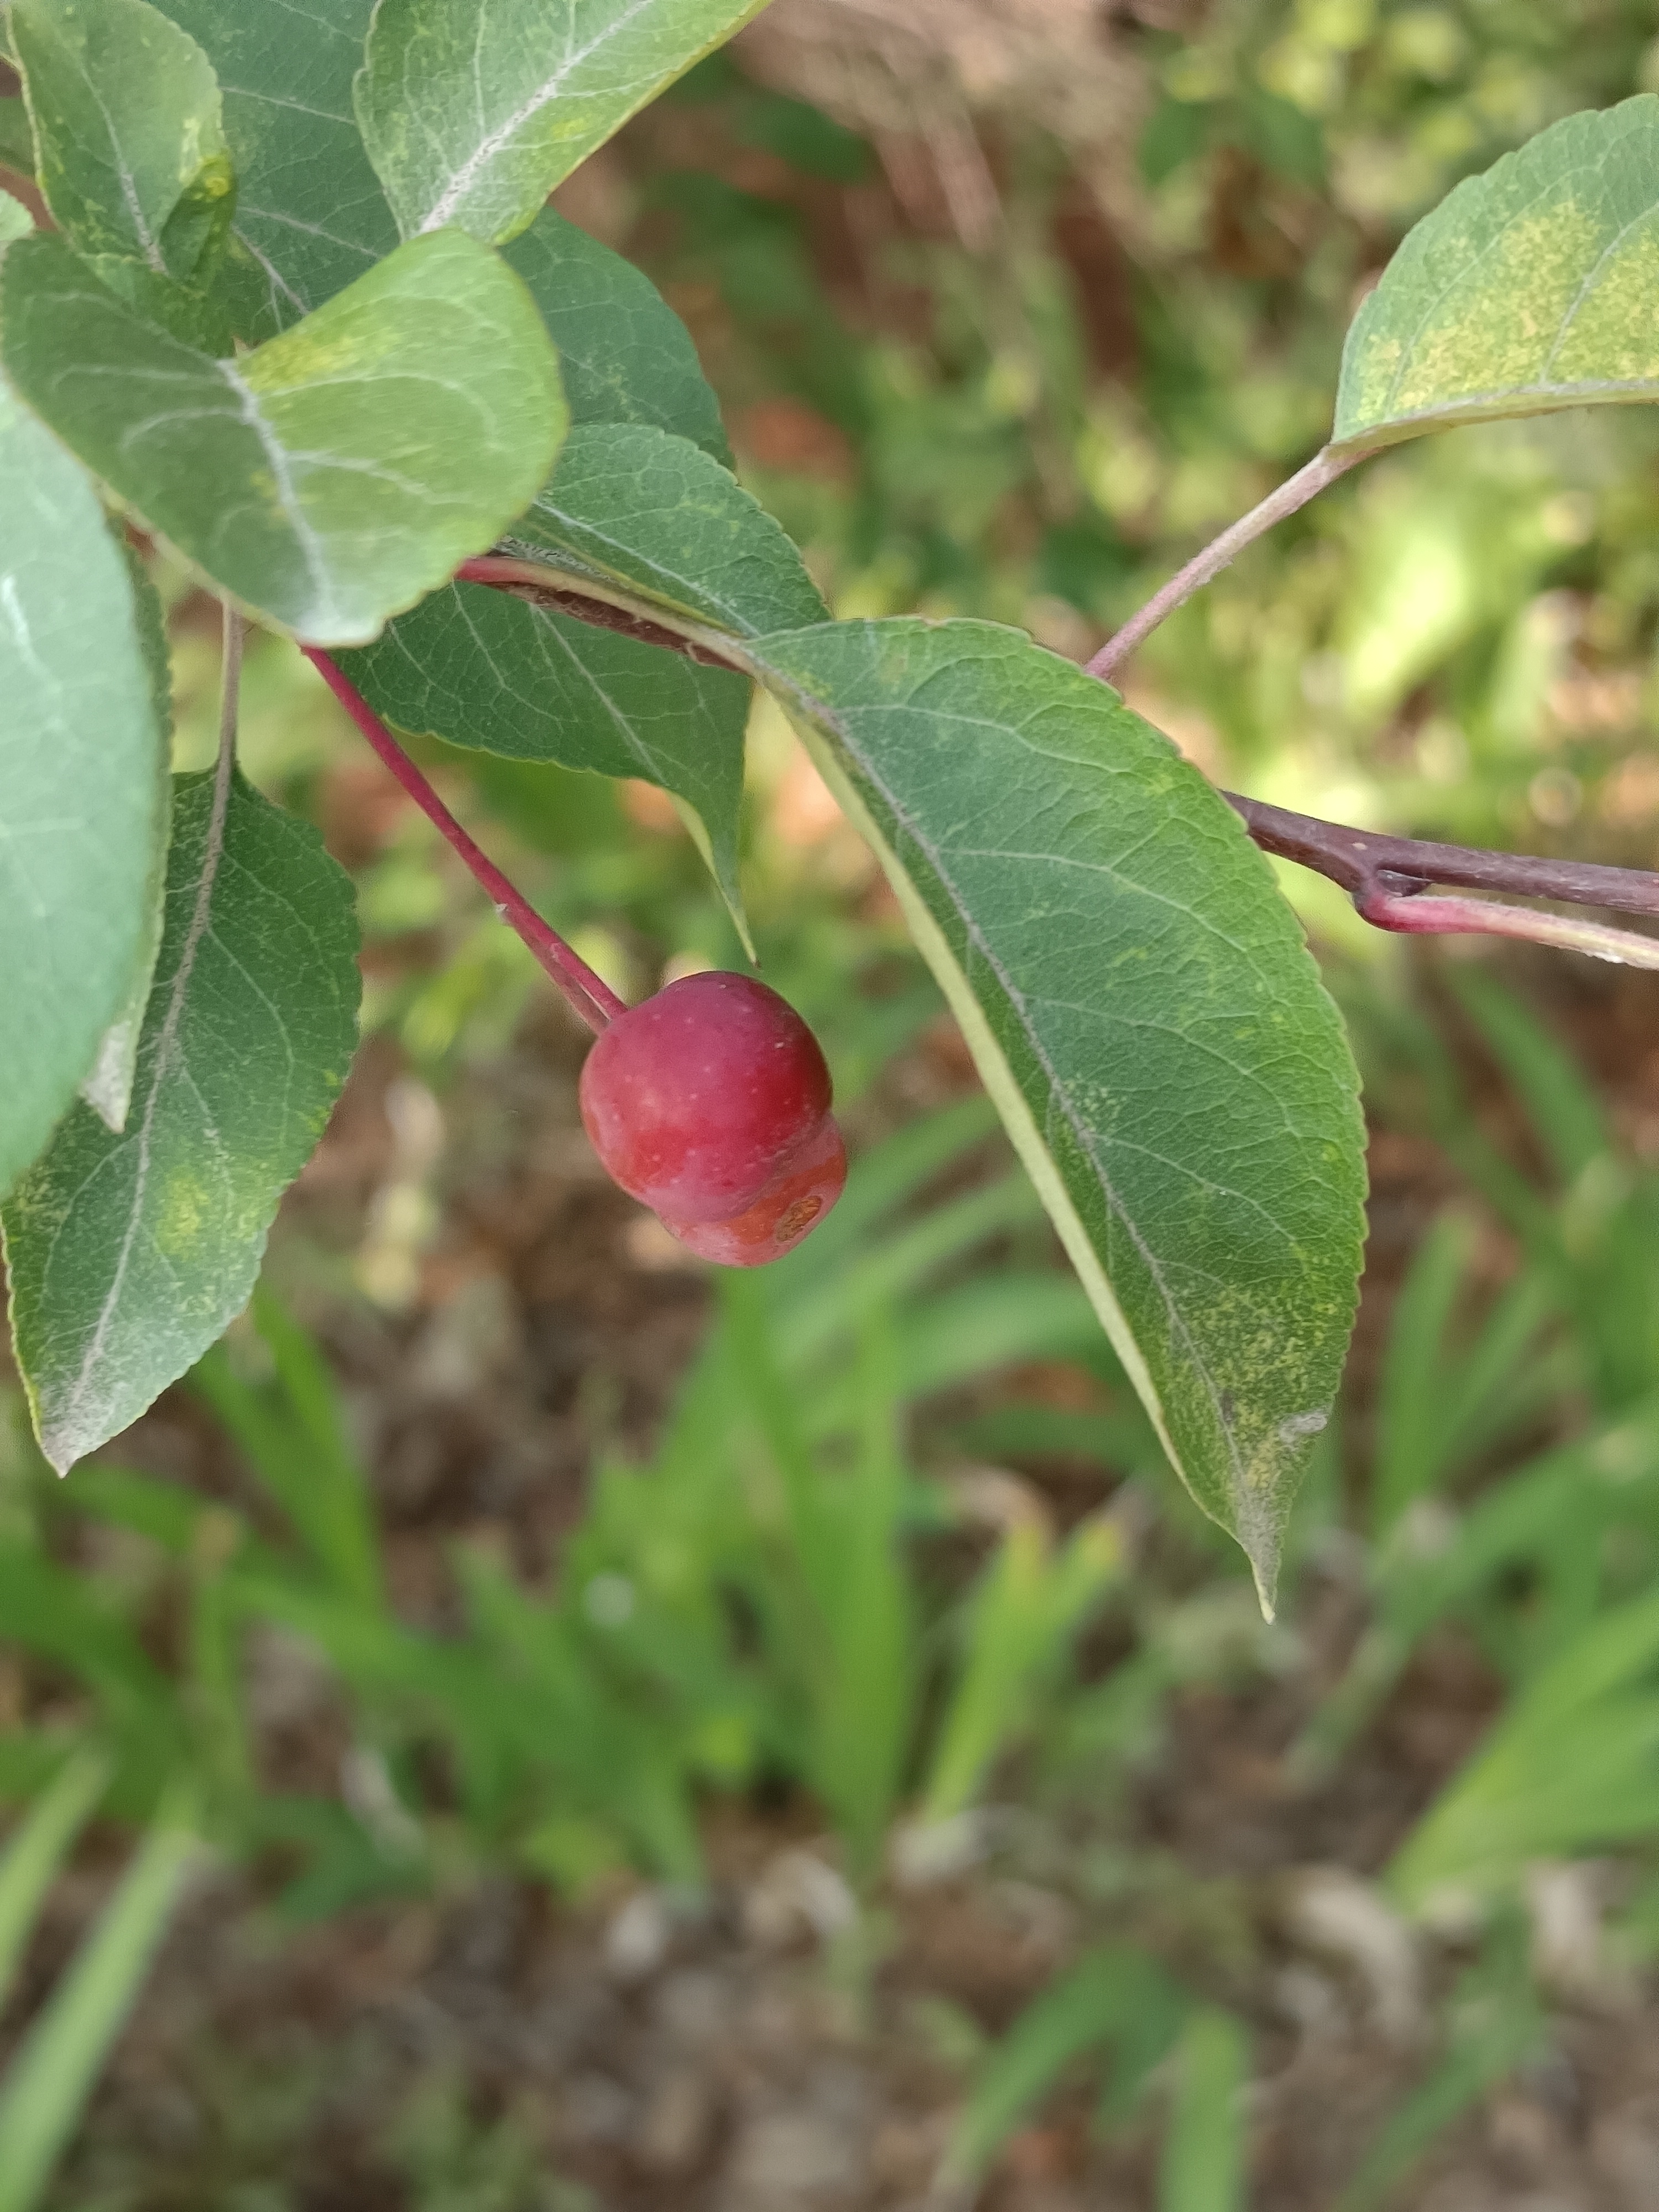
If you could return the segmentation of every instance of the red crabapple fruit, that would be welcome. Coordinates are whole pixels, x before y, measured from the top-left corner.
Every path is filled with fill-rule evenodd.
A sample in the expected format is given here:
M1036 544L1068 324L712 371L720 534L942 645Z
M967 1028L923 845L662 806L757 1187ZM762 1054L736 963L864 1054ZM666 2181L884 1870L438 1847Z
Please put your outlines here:
M603 1164L620 1187L672 1223L677 1234L705 1224L727 1224L757 1205L823 1127L832 1098L830 1073L814 1036L795 1011L769 987L745 975L712 970L683 977L612 1020L592 1047L582 1071L579 1097L584 1124ZM812 1219L834 1200L822 1197Z
M826 1115L814 1136L799 1150L760 1198L741 1214L719 1222L684 1224L665 1217L665 1224L681 1243L702 1257L735 1267L756 1267L780 1257L799 1243L836 1204L846 1180L847 1159L842 1135L832 1115Z

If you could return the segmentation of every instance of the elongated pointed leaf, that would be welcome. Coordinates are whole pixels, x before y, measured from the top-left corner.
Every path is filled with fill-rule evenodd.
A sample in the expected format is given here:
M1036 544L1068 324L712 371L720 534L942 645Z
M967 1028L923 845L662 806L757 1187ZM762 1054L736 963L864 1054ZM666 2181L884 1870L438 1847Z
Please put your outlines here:
M399 234L358 135L351 104L352 79L360 65L374 0L157 0L162 12L192 36L209 56L222 86L224 125L238 178L234 232L260 271L250 320L239 334L252 342L287 328L361 276L396 246Z
M0 1214L11 1281L14 1341L44 1452L60 1472L127 1425L214 1340L249 1298L279 1196L311 1153L343 1080L355 1042L357 980L349 884L311 830L234 780L210 775L176 778L163 941L138 1054L137 1073L125 1133L114 1135L87 1105L76 1104Z
M1659 270L1659 97L1642 94L1608 111L1568 116L1480 176L1466 180L1410 233L1354 320L1345 351L1333 437L1337 445L1389 443L1451 424L1577 405L1659 398L1659 332L1651 307Z
M82 469L3 386L0 392L0 1194L45 1146L141 972L167 846L166 730L146 664L138 594L149 589L130 568Z
M647 423L689 439L726 465L732 459L715 395L704 377L689 331L643 272L549 207L504 250L504 258L529 287L557 348L572 422Z
M653 782L687 803L707 834L710 866L728 902L738 911L737 837L750 684L741 674L695 665L659 647L590 625L485 586L460 584L437 593L394 623L367 650L340 654L339 663L382 717L408 733L434 735L454 744Z
M1363 1141L1355 1073L1339 1018L1265 863L1216 791L1110 691L1018 634L978 623L841 623L759 641L747 655L802 727L831 781L882 856L920 945L945 991L985 1080L1120 1356L1194 1497L1244 1546L1270 1604L1285 1521L1312 1437L1325 1425L1352 1322L1362 1237Z
M215 360L138 319L82 268L57 238L20 240L0 264L0 344L13 386L123 502L167 539L219 589L307 641L360 643L493 539L545 481L565 422L556 359L532 301L497 257L454 232L404 246L295 329L233 362Z
M356 81L355 101L362 137L405 238L453 224L498 243L526 228L555 186L659 91L756 14L765 0L379 0L368 35L366 67Z
M219 88L208 58L192 39L144 0L96 0L95 5L14 0L9 17L39 151L39 184L56 221L83 254L135 259L157 276L191 276L216 231L228 226L234 180L222 123Z
M551 478L503 543L535 555L552 550L568 570L623 587L665 611L737 635L751 637L828 621L829 614L791 538L720 464L687 441L646 425L593 425L574 431L566 441Z

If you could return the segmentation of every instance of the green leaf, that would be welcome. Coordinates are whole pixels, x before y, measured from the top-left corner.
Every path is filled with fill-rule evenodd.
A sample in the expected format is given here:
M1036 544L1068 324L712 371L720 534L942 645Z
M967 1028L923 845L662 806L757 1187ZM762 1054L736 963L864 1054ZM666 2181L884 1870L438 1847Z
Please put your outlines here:
M34 177L36 160L33 136L26 104L20 95L0 98L0 164L28 179Z
M553 188L653 97L759 11L765 0L496 0L486 9L475 0L379 0L368 38L366 66L355 82L355 106L364 143L405 238L452 225L498 243L529 225Z
M232 4L230 0L157 0L162 12L195 39L211 60L222 90L224 125L238 178L234 232L258 269L251 319L240 335L253 340L287 328L367 271L395 247L398 234L359 137L351 107L352 77L360 65L374 0L258 0L258 4Z
M1659 271L1659 98L1647 94L1605 112L1571 115L1456 189L1409 234L1352 323L1345 350L1332 441L1339 446L1386 444L1454 423L1535 413L1555 408L1659 398L1659 336L1651 306Z
M0 1081L0 1195L39 1153L99 1054L100 1041L143 971L155 886L166 854L166 722L159 712L145 659L143 595L82 469L3 386L0 390L0 510L7 520L0 581L0 930L7 951L0 968L0 1036L9 1041Z
M137 259L155 274L188 278L228 221L235 184L222 125L219 88L208 58L192 39L143 0L14 0L9 17L39 154L39 185L55 220L82 254Z
M558 350L572 422L644 423L684 436L727 465L732 459L716 397L703 375L690 332L643 272L548 206L505 250L504 258L530 288Z
M917 941L945 991L994 1100L1172 1461L1200 1505L1243 1543L1270 1605L1285 1519L1312 1437L1326 1424L1352 1321L1363 1232L1363 1133L1347 1042L1293 917L1236 816L1204 778L1109 690L1018 634L975 622L835 623L761 641L745 654L797 721L843 804L880 854Z
M233 362L213 360L131 314L55 237L23 239L7 249L0 271L0 317L6 370L20 392L114 493L224 592L301 638L324 644L362 642L492 539L528 502L549 473L565 420L554 354L525 289L494 254L453 232L402 248L293 330Z
M793 542L724 466L688 441L646 425L592 425L570 433L551 478L503 541L504 548L536 557L551 550L567 572L622 587L663 611L738 636L751 637L829 621L829 614Z
M101 1039L90 1070L80 1086L80 1094L117 1133L124 1127L135 1074L138 1043L162 933L166 862L165 842L158 837L154 862L146 887L139 951L125 1000ZM155 753L155 787L164 830L170 801L167 762L173 726L170 653L162 607L147 570L131 546L122 548L133 586L139 641L149 678L155 723L161 739Z
M11 193L0 189L0 246L27 234L35 227L30 211Z
M337 656L340 665L380 714L399 729L471 749L647 781L670 792L693 810L706 836L710 868L735 915L738 912L737 839L750 684L739 673L700 666L652 644L598 628L492 588L461 583L440 592L392 623L374 646Z
M237 779L218 773L176 778L163 940L138 1052L137 1073L125 1133L113 1135L87 1105L76 1104L3 1211L15 1348L44 1452L59 1472L125 1427L204 1351L248 1301L276 1201L311 1152L343 1081L355 1042L358 984L349 884L309 827L273 807Z
M1539 1858L1585 1857L1612 1844L1652 1834L1659 1818L1659 1601L1650 1592L1606 1611L1566 1643L1512 1701L1474 1753L1443 1789L1397 1851L1386 1873L1389 1887L1408 1910L1421 1910L1441 1891L1474 1896L1512 1884Z

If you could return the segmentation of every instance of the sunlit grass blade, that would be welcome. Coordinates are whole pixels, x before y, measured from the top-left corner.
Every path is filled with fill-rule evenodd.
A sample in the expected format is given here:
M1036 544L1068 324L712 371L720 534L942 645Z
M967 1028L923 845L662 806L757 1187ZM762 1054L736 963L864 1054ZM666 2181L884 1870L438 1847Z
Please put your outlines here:
M137 1998L200 1845L191 1829L189 1798L179 1791L164 1805L128 1869L22 2045L0 2088L0 2212L33 2212L111 2049Z
M1489 975L1474 969L1449 974L1452 989L1516 1091L1561 1181L1567 1183L1611 1148L1609 1133L1602 1109L1581 1066L1520 1000Z
M781 1328L781 1340L788 1356L803 1358L821 1347L845 1323L848 1315L876 1298L891 1298L916 1287L930 1273L992 1236L1042 1220L1042 1208L1024 1174L1016 1172L994 1184L967 1192L929 1210L915 1221L897 1225L880 1242L866 1236L856 1258L791 1303Z
M928 1824L945 1820L969 1803L994 1759L1028 1719L1034 1696L1060 1661L1070 1641L1117 1578L1124 1560L1121 1541L1111 1524L1098 1519L1084 1524L1055 1557L1046 1528L1034 1520L1011 1528L969 1607L966 1662L943 1721L923 1796L921 1818Z
M1384 1535L1414 1497L1433 1488L1446 1458L1449 1445L1443 1393L1438 1386L1446 1360L1446 1340L1472 1261L1475 1226L1465 1214L1452 1212L1436 1221L1417 1253L1392 1315L1378 1396L1376 1452L1372 1476L1371 1522L1374 1536Z
M255 1473L331 1580L373 1609L380 1606L383 1587L378 1540L366 1480L352 1453L330 1379L313 1344L267 1292L260 1291L255 1304L256 1323L276 1364L274 1382L258 1388L238 1373L223 1344L214 1347L191 1370L191 1387L205 1398L246 1455Z
M1659 1823L1659 1603L1650 1594L1604 1614L1572 1641L1514 1703L1413 1831L1389 1868L1389 1885L1410 1909L1447 1890L1480 1892L1503 1887L1536 1856L1569 1856L1645 1834Z
M88 1750L73 1754L11 1835L0 1863L0 2009L3 2007L33 1928L38 1911L58 1869L102 1792L108 1778L108 1761L100 1752Z
M945 2155L943 2179L958 2185L976 2180L1027 2112L1054 2087L1073 2062L1109 2041L1121 2045L1119 2071L1136 2079L1168 2051L1179 2034L1189 2005L1185 1995L1150 1955L1113 1946L1088 1954L1030 2005L992 2052L968 2102Z
M1247 2198L1247 2147L1242 2097L1249 2076L1249 2044L1245 2030L1235 2015L1218 2008L1204 2008L1189 2019L1176 2055L1176 2087L1159 2174L1159 2212L1244 2212Z

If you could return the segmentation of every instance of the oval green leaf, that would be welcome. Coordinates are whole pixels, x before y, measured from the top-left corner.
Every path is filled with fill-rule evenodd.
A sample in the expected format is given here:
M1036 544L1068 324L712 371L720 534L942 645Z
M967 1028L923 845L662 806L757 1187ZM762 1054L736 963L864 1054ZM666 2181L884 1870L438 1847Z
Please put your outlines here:
M368 33L366 65L356 80L354 103L363 141L405 239L453 224L494 243L511 239L531 222L553 188L643 106L757 13L766 0L379 0Z
M1183 1480L1201 1506L1240 1540L1271 1605L1284 1526L1311 1439L1326 1425L1352 1324L1363 1236L1364 1145L1356 1075L1340 1021L1267 864L1214 788L1109 690L1017 633L969 621L834 623L758 642L747 656L803 730L830 781L883 859L917 941L945 989L986 1083L1111 1339Z
M131 314L53 237L27 238L7 248L0 270L0 345L12 385L126 507L166 538L219 591L307 642L358 644L449 575L461 558L486 548L544 483L565 424L556 357L528 293L497 257L455 231L404 246L292 330L232 362L199 352Z
M192 275L216 233L228 228L234 181L222 121L219 87L207 56L192 39L145 0L14 0L9 16L39 155L38 182L54 218L82 253L136 260L155 275L183 278Z
M228 4L228 0L158 0L161 9L207 52L222 86L223 121L238 179L234 234L258 270L242 337L258 340L290 326L368 270L397 246L399 234L361 142L352 112L351 83L361 62L374 0L306 0L302 11L289 0L264 0L264 4Z
M23 177L33 179L36 161L32 131L25 101L19 96L0 97L0 165Z
M1456 189L1408 234L1354 320L1345 349L1332 442L1338 446L1383 445L1449 425L1580 405L1659 398L1659 332L1652 307L1659 275L1659 96L1638 95L1608 111L1571 115Z
M59 1473L125 1427L198 1358L248 1301L279 1198L312 1152L344 1080L355 1045L358 982L351 886L311 830L224 772L176 778L161 947L144 1021L126 1129L114 1134L86 1103L76 1103L0 1212L10 1279L14 1346L44 1453Z
M504 251L503 258L528 286L557 349L572 423L646 423L688 439L727 465L732 458L715 395L702 373L690 331L642 271L548 206Z
M83 471L9 392L0 387L0 508L6 519L0 581L0 1036L7 1040L0 1079L0 1194L40 1152L92 1066L143 965L167 847L167 726L147 666L140 589Z

